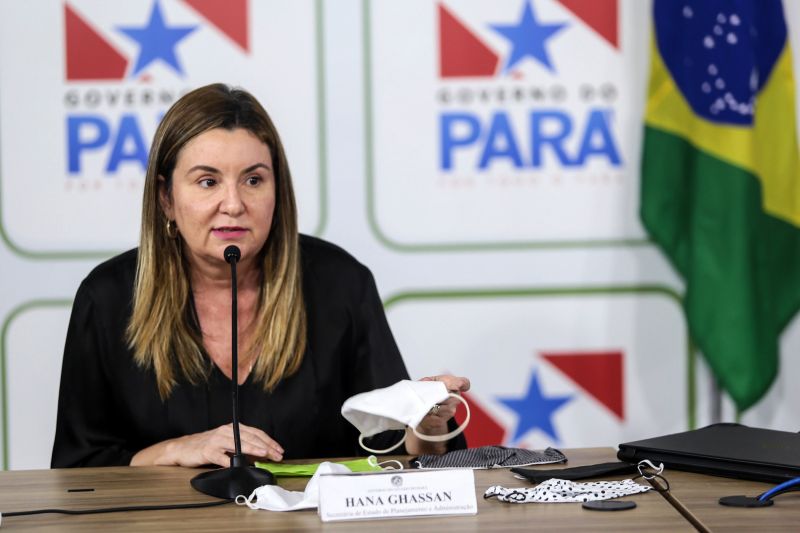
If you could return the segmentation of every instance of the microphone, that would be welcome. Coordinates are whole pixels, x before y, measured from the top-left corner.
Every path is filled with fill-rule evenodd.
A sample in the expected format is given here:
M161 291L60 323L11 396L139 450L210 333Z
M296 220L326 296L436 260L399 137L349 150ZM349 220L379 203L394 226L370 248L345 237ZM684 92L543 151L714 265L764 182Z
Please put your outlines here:
M230 245L225 249L223 254L226 262L232 265L240 260L241 256L241 252L239 248L234 245ZM235 266L232 269L232 280L235 280ZM233 289L235 293L236 289Z
M223 251L224 260L231 265L231 294L232 304L231 315L232 407L232 418L235 449L229 469L217 469L197 475L191 481L192 487L198 491L211 496L226 499L233 499L240 495L248 496L257 488L264 485L276 485L275 477L268 471L248 465L245 457L241 451L241 443L239 422L238 381L238 318L237 283L236 266L241 257L241 251L236 245L230 245Z

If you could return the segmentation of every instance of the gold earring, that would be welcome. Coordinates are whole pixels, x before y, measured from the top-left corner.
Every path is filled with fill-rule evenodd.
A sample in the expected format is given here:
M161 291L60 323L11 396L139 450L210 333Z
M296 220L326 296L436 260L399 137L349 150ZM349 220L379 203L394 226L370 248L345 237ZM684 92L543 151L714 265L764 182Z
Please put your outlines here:
M167 220L166 225L166 233L169 238L174 239L178 238L178 230L177 226L173 220Z

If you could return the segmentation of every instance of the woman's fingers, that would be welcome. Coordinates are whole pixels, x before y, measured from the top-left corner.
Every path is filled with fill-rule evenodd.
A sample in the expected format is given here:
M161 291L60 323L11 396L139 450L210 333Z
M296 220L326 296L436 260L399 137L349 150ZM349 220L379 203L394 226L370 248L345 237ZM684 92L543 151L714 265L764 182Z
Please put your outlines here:
M439 416L448 419L452 418L456 414L457 408L461 403L456 400L450 399L444 403L440 405Z
M461 377L449 375L440 376L441 380L445 383L449 391L454 392L465 392L469 390L471 385L469 379L465 377Z
M169 461L180 466L195 467L210 464L214 464L224 467L230 466L230 459L226 453L226 440L218 427L217 429L195 434L188 435L174 440L170 447L172 459Z
M434 376L424 377L420 381L441 381L451 393L460 394L469 390L471 385L468 378L450 375L438 375ZM449 398L442 402L427 415L426 419L431 420L439 419L448 420L454 416L458 406L461 402L454 398Z
M206 432L186 436L179 439L180 446L176 463L183 466L199 466L205 464L216 464L223 467L230 467L230 454L235 453L235 442L232 423ZM259 429L244 425L240 425L241 449L243 454L260 458L267 458L274 461L281 461L283 457L283 450L277 442Z
M465 392L469 390L471 385L468 378L450 375L439 375L422 378L422 381L439 381L443 382L448 390L455 393Z
M459 404L458 400L452 399L454 398L450 398L442 403L438 404L438 408L432 409L428 416L431 416L443 419L446 421L455 416L456 411Z
M274 461L278 461L282 460L284 451L282 447L273 439L260 429L240 424L240 433L242 444L243 452L247 454L262 457L267 457ZM245 451L245 443L247 443L247 448Z
M228 467L231 465L230 456L218 449L211 448L205 450L203 454L205 459L202 464L214 464L218 465L222 467Z

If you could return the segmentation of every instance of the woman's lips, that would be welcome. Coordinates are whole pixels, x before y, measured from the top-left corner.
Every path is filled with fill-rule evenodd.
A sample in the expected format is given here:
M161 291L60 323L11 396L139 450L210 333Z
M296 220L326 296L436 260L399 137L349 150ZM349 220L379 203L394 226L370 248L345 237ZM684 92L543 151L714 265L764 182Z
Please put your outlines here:
M244 228L240 227L221 227L212 229L212 234L218 238L224 240L231 240L236 239L244 235L248 231Z

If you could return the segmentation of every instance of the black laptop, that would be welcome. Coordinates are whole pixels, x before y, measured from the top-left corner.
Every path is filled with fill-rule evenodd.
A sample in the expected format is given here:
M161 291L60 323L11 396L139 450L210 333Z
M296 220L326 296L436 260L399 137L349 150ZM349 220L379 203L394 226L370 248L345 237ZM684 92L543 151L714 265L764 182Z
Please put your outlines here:
M700 429L620 444L617 456L620 460L633 463L648 459L655 463L662 463L669 468L706 474L777 483L800 476L800 433L796 433L749 427L738 424L721 423L708 426Z

